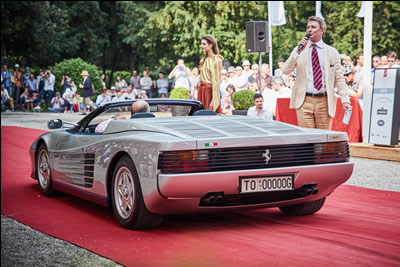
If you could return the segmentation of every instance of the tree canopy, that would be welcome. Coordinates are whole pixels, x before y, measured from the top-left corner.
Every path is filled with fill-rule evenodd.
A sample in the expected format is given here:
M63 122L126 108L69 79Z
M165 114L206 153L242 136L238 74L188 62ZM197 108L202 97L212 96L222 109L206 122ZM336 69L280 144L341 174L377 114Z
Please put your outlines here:
M97 66L104 73L111 69L110 76L117 70L129 71L135 69L141 72L147 67L152 71L164 70L168 72L175 66L177 59L183 58L189 67L197 66L202 55L200 48L201 37L205 34L213 34L218 41L221 54L230 65L240 65L246 59L257 64L258 53L246 53L246 44L245 21L268 21L268 1L104 1L1 1L1 55L3 64L19 64L46 68L66 59L79 58ZM361 5L361 1L322 1L322 12L328 27L323 40L343 53L355 56L363 51L363 18L356 17ZM315 1L284 1L286 25L272 27L272 37L274 64L281 58L286 58L304 35L306 30L307 17L315 15ZM393 1L374 1L373 10L373 54L386 54L389 50L400 51L400 3ZM263 55L263 62L268 62L268 53Z

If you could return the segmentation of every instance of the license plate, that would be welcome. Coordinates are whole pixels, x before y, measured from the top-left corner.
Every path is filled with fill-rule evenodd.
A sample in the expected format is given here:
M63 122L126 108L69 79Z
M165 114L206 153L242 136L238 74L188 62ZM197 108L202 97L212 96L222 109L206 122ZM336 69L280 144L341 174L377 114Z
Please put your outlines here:
M244 177L240 179L241 186L240 189L240 193L266 192L275 191L280 191L293 190L294 183L293 182L293 175L284 175L286 176L281 176L259 177Z

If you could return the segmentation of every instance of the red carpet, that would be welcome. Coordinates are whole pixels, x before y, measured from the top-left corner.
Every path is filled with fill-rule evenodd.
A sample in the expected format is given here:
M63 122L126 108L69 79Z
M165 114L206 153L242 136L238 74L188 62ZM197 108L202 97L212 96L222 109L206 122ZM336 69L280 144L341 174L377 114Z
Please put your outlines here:
M128 266L289 266L318 266L322 264L330 266L400 266L400 192L374 190L351 186L342 186L330 196L322 210L313 216L299 217L287 217L282 215L278 209L267 209L215 215L193 215L167 216L159 229L144 231L133 231L120 228L111 210L68 195L55 198L48 198L41 195L36 182L30 178L30 163L28 151L31 142L44 131L17 127L1 127L1 213L42 232L70 242Z

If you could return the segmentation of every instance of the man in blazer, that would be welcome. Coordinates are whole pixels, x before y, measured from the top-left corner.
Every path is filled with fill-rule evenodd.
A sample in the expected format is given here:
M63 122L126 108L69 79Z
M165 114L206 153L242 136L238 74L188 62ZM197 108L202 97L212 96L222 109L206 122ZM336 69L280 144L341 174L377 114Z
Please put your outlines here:
M282 67L282 72L288 76L296 67L296 80L292 91L290 103L290 108L296 108L299 127L326 129L331 129L332 119L335 115L336 107L336 98L334 90L334 86L336 86L345 110L351 109L350 100L340 62L340 55L336 49L325 44L322 39L326 29L326 24L321 18L312 16L308 20L307 31L310 41L309 43L307 37L303 38L294 49L289 58Z
M91 81L89 77L88 71L84 70L85 71L82 71L81 75L83 79L83 84L81 84L78 86L82 89L83 105L83 115L86 115L87 109L87 105L90 105L92 109L93 109L97 108L93 105L93 103L90 99L91 96L94 95L94 89Z

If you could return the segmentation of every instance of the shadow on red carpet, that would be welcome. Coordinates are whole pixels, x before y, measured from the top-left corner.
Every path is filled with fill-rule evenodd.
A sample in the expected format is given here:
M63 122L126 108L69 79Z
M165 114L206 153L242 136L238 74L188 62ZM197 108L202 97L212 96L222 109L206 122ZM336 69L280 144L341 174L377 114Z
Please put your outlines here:
M17 127L2 126L1 134L1 213L44 233L67 241L128 266L240 266L245 265L256 266L285 266L289 265L302 266L338 265L343 266L368 265L375 266L400 266L400 192L375 190L345 185L340 187L328 198L322 210L312 216L294 217L283 216L278 209L264 209L233 213L206 215L180 215L166 216L161 228L143 231L134 231L121 228L114 217L112 210L65 194L55 198L47 198L40 194L36 181L30 178L31 167L28 150L35 138L46 131Z

